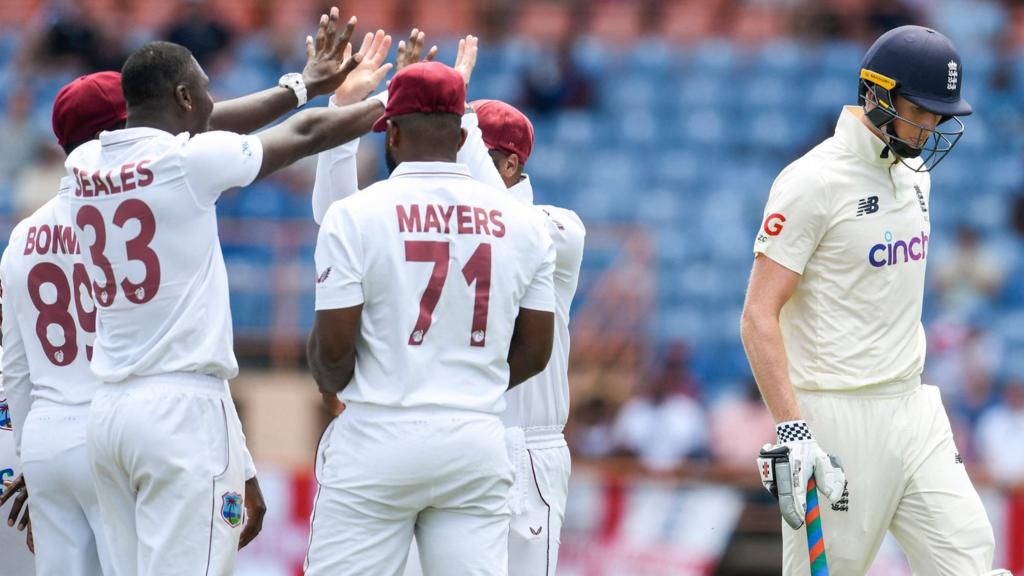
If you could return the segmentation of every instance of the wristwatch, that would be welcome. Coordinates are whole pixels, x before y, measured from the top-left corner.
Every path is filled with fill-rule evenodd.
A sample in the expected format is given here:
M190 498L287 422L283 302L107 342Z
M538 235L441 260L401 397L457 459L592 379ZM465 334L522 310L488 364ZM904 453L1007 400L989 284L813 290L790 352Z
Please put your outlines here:
M293 72L282 75L278 82L278 86L291 89L295 94L298 102L296 108L301 107L307 102L307 89L301 73L297 73Z

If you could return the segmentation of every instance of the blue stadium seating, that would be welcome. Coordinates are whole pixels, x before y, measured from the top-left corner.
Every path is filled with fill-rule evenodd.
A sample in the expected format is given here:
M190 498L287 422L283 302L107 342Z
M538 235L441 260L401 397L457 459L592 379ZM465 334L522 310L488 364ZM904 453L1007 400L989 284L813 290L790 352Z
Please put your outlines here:
M595 105L588 110L568 110L548 116L533 115L537 144L528 165L540 201L574 208L594 231L607 222L644 227L656 240L658 312L652 331L659 340L687 339L694 348L694 365L700 380L710 387L750 376L735 335L751 259L751 247L773 179L784 165L831 133L842 105L854 103L863 46L842 42L803 44L788 40L771 42L755 50L742 49L724 39L707 40L688 48L676 48L659 39L644 39L626 48L606 46L594 38L581 38L572 49L573 61L593 82ZM965 92L977 110L959 147L937 170L932 192L933 252L948 251L956 224L976 225L1006 254L1020 253L1021 241L1010 230L1008 202L1024 188L1024 140L1019 138L1019 99L1024 93L1024 61L1004 62L988 50L964 53L970 80ZM223 245L232 286L232 310L239 335L259 336L271 328L275 292L268 279L283 257L273 247L232 242ZM524 70L547 56L533 41L514 39L482 47L470 97L519 100ZM281 182L270 179L224 195L217 206L221 218L285 219L310 223L309 195L287 190ZM273 60L264 37L255 34L235 45L236 65L213 74L214 88L221 98L272 86L285 64ZM1009 350L1024 351L1024 262L1009 256L1007 282L999 298L994 328ZM50 101L71 74L47 72L28 79L34 96L33 120L48 132ZM612 263L613 250L595 249L586 253L577 308L585 301L592 282ZM0 81L10 86L16 35L0 33ZM295 329L305 331L313 321L311 284L300 293ZM1005 90L991 89L987 80L1005 65L1013 75ZM312 273L312 247L305 238L299 250L300 274ZM0 218L11 215L11 182L0 182ZM441 40L443 61L454 59L455 41ZM1024 374L1024 360L1007 368Z

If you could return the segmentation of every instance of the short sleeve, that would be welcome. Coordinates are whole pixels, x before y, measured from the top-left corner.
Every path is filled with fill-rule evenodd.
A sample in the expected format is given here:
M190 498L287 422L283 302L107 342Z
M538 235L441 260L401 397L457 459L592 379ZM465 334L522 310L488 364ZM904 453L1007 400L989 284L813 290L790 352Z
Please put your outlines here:
M530 283L520 303L520 308L549 312L554 312L556 308L554 289L554 276L556 257L555 247L549 236L543 232L539 234L540 242L539 252L544 255L536 269L536 273Z
M343 200L331 206L324 218L320 228L315 253L316 273L315 304L316 310L327 310L353 307L362 304L364 300L362 285L363 271L363 256L361 236L357 223L351 212L351 203Z
M466 165L474 179L503 191L507 188L496 167L483 140L483 136L478 124L478 116L474 113L465 113L462 118L461 125L466 132L467 136L457 155L457 162Z
M753 252L764 254L779 264L799 274L803 274L804 269L831 223L831 213L827 191L821 176L815 172L790 166L778 178L773 185L754 244Z
M261 142L256 135L244 135L223 131L213 131L194 136L185 144L183 153L185 177L197 203L204 207L212 207L222 192L231 188L249 185L254 181L261 167L263 151Z

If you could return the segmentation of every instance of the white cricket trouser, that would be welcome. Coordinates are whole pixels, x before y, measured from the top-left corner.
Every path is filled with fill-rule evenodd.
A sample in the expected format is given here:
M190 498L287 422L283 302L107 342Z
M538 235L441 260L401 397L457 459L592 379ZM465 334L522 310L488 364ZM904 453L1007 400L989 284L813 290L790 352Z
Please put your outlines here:
M556 572L561 530L564 521L571 464L569 451L560 426L546 429L534 428L525 430L525 446L521 453L511 455L516 471L512 500L514 502L509 535L509 576L553 576Z
M87 450L86 440L89 406L62 406L43 403L37 399L27 417L22 437L22 461L29 494L35 553L36 573L40 576L100 576L112 573L112 568Z
M26 532L20 532L14 527L8 527L6 524L12 505L13 498L0 508L0 576L31 576L35 574L34 557L29 551L26 545ZM22 471L17 455L13 431L8 428L0 427L0 481L5 483L13 481ZM0 404L5 404L2 393L0 393ZM0 483L0 491L4 488Z
M335 419L323 434L317 454L316 473L319 486L311 517L310 541L306 559L306 576L397 576L403 573L414 533L419 546L421 562L425 576L501 576L507 573L508 501L512 471L505 445L504 428L498 416L444 408L397 409L350 402L342 416Z
M102 386L94 398L89 418L88 441L90 456L114 567L113 576L225 576L233 572L239 537L244 523L245 441L225 380L196 374L176 373L132 379Z
M817 392L797 391L798 402L816 440L825 451L840 457L848 481L848 501L830 505L824 498L820 499L825 550L832 576L862 575L870 568L887 530L891 531L905 553L915 574L923 576L975 576L990 571L994 553L994 536L987 515L961 461L937 387L913 381L848 392ZM804 529L795 531L783 524L785 575L809 574L807 543Z

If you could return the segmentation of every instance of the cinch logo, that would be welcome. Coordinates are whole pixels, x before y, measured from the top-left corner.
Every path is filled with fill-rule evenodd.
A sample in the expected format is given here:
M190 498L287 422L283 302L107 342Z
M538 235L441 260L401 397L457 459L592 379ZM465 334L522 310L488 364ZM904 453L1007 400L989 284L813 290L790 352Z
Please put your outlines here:
M765 220L763 227L765 233L770 236L777 236L782 231L783 227L782 223L786 222L785 216L779 213L771 213Z
M928 235L922 231L919 235L912 238L908 241L900 240L893 242L893 235L888 230L885 234L885 243L876 244L869 249L868 259L871 265L878 268L914 261L922 260L926 258Z

